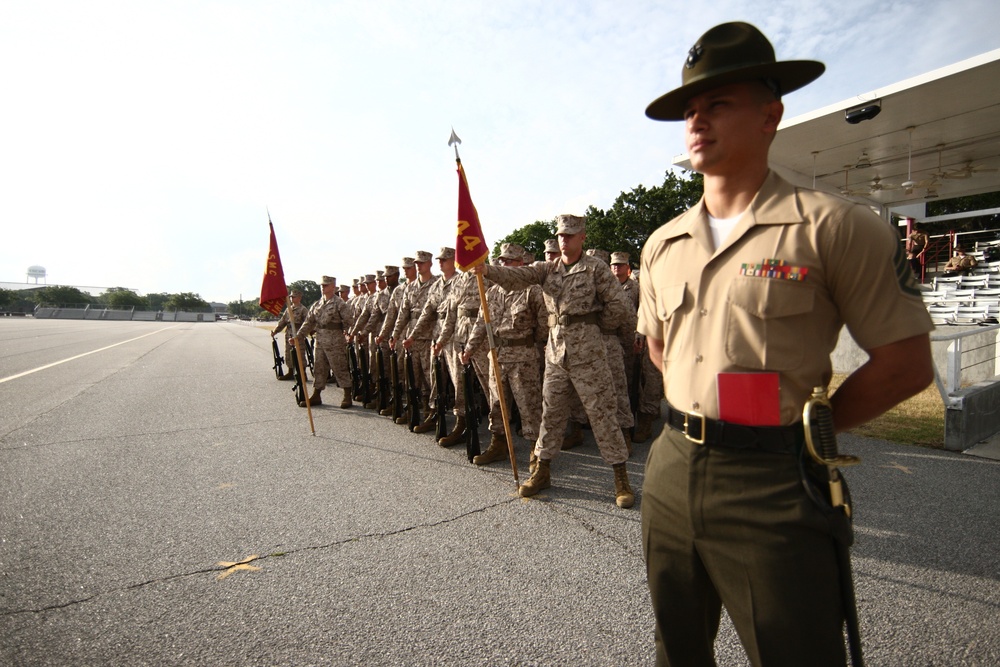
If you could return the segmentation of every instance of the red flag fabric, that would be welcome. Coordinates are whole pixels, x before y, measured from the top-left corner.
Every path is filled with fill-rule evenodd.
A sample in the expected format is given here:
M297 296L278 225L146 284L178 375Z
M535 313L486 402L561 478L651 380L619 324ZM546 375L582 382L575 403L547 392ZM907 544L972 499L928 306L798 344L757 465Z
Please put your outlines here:
M460 160L457 160L457 169L459 180L457 233L456 246L456 266L463 271L468 271L485 261L489 255L489 249L484 238L477 211L472 201L465 173Z
M265 310L279 317L286 304L288 294L273 226L269 220L270 232L270 244L265 271L262 284L259 305Z

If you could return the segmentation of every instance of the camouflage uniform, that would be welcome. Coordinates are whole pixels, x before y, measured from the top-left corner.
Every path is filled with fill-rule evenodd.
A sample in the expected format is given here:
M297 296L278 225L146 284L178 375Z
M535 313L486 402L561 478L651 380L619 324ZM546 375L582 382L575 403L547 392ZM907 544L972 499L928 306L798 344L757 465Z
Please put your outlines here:
M631 308L623 291L618 291L618 297L622 302L625 316L619 319L611 319L607 310L602 314L600 324L606 348L616 402L616 416L620 428L629 429L635 424L629 400L627 375L623 348L627 345L630 349L634 340L637 321L637 311Z
M302 337L315 332L314 371L314 392L322 391L326 387L331 368L338 385L346 389L351 388L351 377L348 365L346 345L344 334L345 330L349 330L353 323L353 317L349 305L337 296L328 300L325 296L312 305L306 317L300 333Z
M400 303L392 337L398 342L412 335L426 303L432 287L438 280L439 276L433 275L427 280L421 283L419 278L407 286ZM431 369L429 365L431 339L429 333L421 333L415 336L410 350L416 382L420 387L422 395L427 399L431 385Z
M611 384L606 349L598 324L602 309L611 321L625 318L624 301L619 297L620 285L605 262L584 255L574 264L539 262L527 267L489 267L487 276L501 286L512 290L523 289L532 284L540 284L548 313L549 339L546 348L546 362L543 386L543 412L535 454L540 460L551 461L560 451L574 393L578 394L588 416L602 456L612 466L623 463L628 459L628 451L617 421L608 409L616 403Z
M459 416L466 416L465 389L463 366L460 358L462 353L468 346L467 342L479 315L481 302L476 274L472 273L460 273L454 278L445 311L443 323L437 341L446 344L442 354L449 352L448 363L455 392L454 415ZM482 347L472 353L471 363L483 388L489 387L489 361L487 348Z
M285 357L286 365L291 369L295 353L292 341L292 329L299 330L308 312L306 307L300 304L297 305L293 303L292 308L294 327L289 326L288 307L283 311L273 331L276 334L285 331Z
M442 388L437 387L433 372L433 360L430 345L430 341L437 341L442 329L443 321L448 305L447 300L459 274L457 272L449 279L441 275L427 291L427 297L419 317L409 335L415 340L425 338L429 341L425 351L421 352L422 358L420 363L424 366L426 379L430 388L429 405L432 409L437 407L438 393ZM441 353L443 362L453 377L452 363L453 344L447 343Z
M542 412L542 383L538 371L538 352L535 342L546 338L548 312L539 286L533 284L525 289L509 291L493 283L486 292L497 349L497 357L502 377L506 402L509 407L512 395L520 414L523 438L533 442L537 439ZM489 382L491 404L489 430L496 436L505 436L500 407L498 383L491 364ZM486 332L484 318L480 315L466 345L467 350L485 349Z

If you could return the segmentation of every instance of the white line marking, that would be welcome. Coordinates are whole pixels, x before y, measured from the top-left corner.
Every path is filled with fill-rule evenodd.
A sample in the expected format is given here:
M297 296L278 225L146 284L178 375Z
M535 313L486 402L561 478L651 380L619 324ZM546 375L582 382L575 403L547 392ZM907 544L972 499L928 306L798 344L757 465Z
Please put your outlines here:
M136 338L130 339L68 358L42 366L14 375L4 378L0 378L0 384L25 376L68 362L96 353L116 347L164 331L174 328L179 325L174 325L170 327L145 334Z

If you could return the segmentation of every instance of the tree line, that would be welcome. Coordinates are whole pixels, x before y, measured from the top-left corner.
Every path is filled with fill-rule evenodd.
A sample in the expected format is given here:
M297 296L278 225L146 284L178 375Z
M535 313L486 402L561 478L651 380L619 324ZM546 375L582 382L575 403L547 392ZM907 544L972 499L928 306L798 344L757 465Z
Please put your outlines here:
M114 287L108 289L96 297L75 287L67 286L53 285L37 289L12 290L0 289L0 310L15 312L30 312L39 306L66 307L99 307L120 310L205 312L211 310L209 303L195 293L157 293L141 296L134 291L123 287Z

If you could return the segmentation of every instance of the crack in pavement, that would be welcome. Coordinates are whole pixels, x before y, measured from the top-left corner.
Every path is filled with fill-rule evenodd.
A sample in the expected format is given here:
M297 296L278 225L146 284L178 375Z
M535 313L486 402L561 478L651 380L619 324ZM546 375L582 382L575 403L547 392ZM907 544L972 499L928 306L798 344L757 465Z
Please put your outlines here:
M520 500L520 498L509 498L436 521L415 524L394 530L378 533L371 533L353 536L327 544L307 546L291 550L273 552L245 560L245 563L255 562L297 554L334 548L366 540L374 540L391 537L422 529L431 529L458 521L474 515L483 513L494 508ZM36 608L17 609L6 611L0 611L0 617L10 617L25 614L38 614L63 609L88 602L97 598L118 592L136 590L152 585L169 581L211 573L218 573L233 569L233 565L206 568L164 576L95 593L89 596Z

